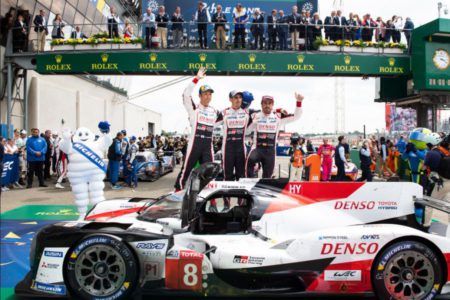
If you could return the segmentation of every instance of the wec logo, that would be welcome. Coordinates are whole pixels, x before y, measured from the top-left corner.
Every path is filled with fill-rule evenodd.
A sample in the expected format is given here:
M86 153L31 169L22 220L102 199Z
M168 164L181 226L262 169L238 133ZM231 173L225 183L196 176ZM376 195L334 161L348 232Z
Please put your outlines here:
M138 243L136 246L137 249L151 249L160 250L164 248L165 244L163 243Z

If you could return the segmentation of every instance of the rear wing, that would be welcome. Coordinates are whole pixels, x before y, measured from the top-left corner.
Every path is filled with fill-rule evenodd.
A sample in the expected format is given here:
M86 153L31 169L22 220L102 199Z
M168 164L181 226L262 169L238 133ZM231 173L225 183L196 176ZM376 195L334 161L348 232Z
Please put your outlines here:
M450 215L450 202L426 196L424 196L420 198L414 197L414 202L425 207L428 207L433 208L446 213Z

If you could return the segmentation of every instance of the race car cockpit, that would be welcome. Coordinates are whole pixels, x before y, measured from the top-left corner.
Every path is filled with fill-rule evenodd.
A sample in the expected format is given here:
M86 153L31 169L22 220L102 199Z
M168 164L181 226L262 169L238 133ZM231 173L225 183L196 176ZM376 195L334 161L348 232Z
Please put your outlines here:
M220 173L221 169L220 165L216 163L205 163L191 173L186 186L186 192L183 199L181 213L182 227L189 225L192 233L199 234L217 234L247 232L251 227L252 220L250 212L254 201L248 191L244 190L237 190L219 191L211 195L206 199L199 198L199 192ZM211 202L218 200L221 196L224 202L227 201L231 204L225 209L215 212L210 211ZM237 198L231 202L230 198Z

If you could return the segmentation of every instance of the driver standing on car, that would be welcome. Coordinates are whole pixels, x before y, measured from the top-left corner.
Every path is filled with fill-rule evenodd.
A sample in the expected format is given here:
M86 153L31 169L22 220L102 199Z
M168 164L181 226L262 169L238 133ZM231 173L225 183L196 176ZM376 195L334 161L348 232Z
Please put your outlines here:
M183 93L183 103L188 113L188 116L191 127L191 135L188 142L188 146L185 160L176 181L175 186L176 191L183 189L186 181L197 161L201 163L209 162L213 162L213 145L212 141L213 129L216 122L222 118L220 113L215 109L209 105L212 98L213 89L207 85L202 85L199 90L200 104L195 104L192 99L192 93L196 84L205 77L206 72L206 68L201 68L198 72L196 77L189 83Z
M261 102L262 111L251 115L252 123L248 128L249 133L255 130L252 148L247 158L246 171L247 177L251 178L255 177L255 166L258 162L262 164L263 172L263 178L271 178L274 170L276 151L276 141L279 129L287 124L295 121L300 118L302 111L302 102L304 98L301 94L295 93L296 103L296 108L293 115L281 116L283 115L273 110L274 100L273 96L263 96Z

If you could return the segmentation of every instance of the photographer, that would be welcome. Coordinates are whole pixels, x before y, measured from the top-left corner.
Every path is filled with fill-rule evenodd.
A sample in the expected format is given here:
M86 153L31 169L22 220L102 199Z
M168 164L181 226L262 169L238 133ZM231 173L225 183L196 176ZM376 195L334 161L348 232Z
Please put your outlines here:
M303 158L305 154L305 152L302 147L302 143L305 141L296 134L291 137L291 148L289 151L291 165L290 172L290 182L297 182L302 181L303 168L304 168Z

